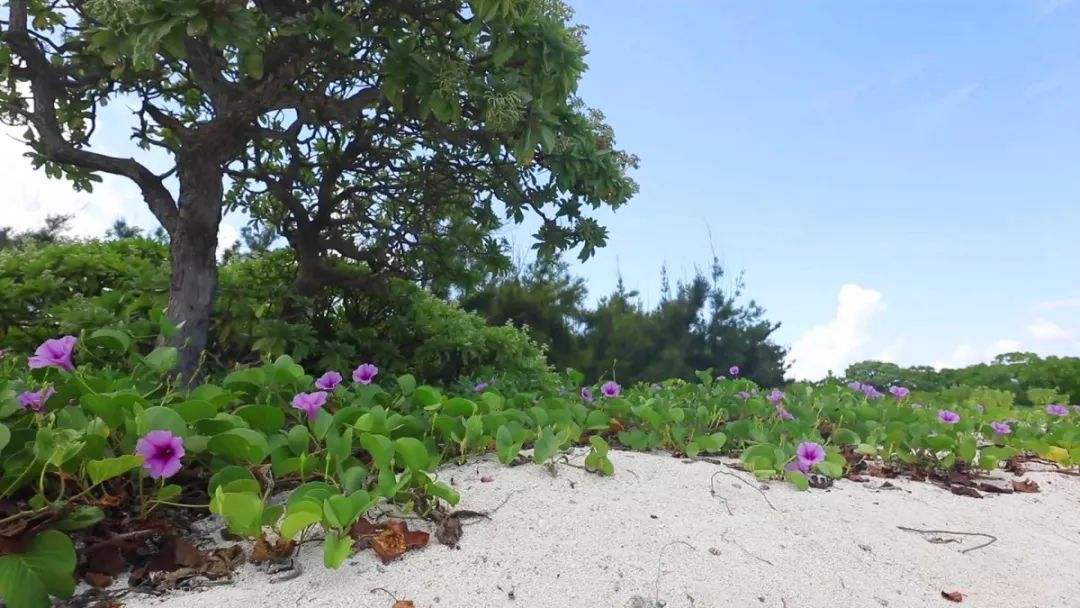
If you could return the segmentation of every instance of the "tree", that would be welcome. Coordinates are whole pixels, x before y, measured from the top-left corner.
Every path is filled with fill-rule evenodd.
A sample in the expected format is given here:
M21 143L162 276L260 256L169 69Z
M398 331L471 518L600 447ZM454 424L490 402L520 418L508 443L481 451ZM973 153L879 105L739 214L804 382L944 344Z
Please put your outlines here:
M180 328L173 341L182 348L181 372L190 378L204 349L218 280L216 254L218 226L226 209L243 208L260 224L276 229L296 251L299 272L293 289L305 297L330 284L366 289L387 276L416 277L433 284L470 274L472 267L503 262L502 246L490 236L505 218L520 223L529 212L542 218L536 246L545 253L580 247L585 258L606 241L606 231L584 210L624 204L637 188L626 175L637 159L614 148L613 134L599 113L586 108L573 94L584 67L580 29L567 24L571 12L558 0L255 0L246 3L229 0L10 0L7 21L0 21L1 108L7 121L30 126L26 135L34 163L88 191L103 172L131 179L169 237L171 269L168 315ZM93 151L90 141L100 108L118 98L135 107L133 139L142 148L166 155L173 166L164 173L153 173L144 161Z

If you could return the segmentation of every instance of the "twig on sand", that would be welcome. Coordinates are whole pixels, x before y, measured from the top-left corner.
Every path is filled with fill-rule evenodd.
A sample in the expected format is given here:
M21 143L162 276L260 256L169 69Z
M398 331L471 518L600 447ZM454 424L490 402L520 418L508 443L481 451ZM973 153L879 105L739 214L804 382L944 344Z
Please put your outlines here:
M726 475L734 478L757 491L768 505L774 512L778 510L760 487L750 482L738 475L732 472L719 469L710 478L710 486L712 495L720 497L723 501L729 513L732 514L726 499L716 492L715 485L715 479L717 475Z
M659 585L662 574L662 561L664 551L669 547L679 544L684 545L696 551L696 547L685 541L672 541L665 545L660 549L658 558L657 575L655 583L655 595L653 605L658 606L660 605L659 598L660 593L659 589Z
M977 536L991 539L982 544L959 551L965 554L976 550L984 548L996 542L998 538L990 534L974 532L970 532L943 530L933 530L919 529L902 526L897 526L898 529L910 532L924 534L943 534L969 536Z
M727 534L726 532L720 536L725 540L723 541L733 544L739 548L747 555L755 559L771 566L775 566L772 562L757 555L752 553L739 543L736 541L731 540L727 538Z
M448 515L461 519L472 518L480 519L481 518L490 520L492 515L496 512L508 502L512 496L522 491L523 490L515 490L507 495L501 503L491 510L481 512L475 511L455 511ZM463 523L463 525L471 525L468 523Z

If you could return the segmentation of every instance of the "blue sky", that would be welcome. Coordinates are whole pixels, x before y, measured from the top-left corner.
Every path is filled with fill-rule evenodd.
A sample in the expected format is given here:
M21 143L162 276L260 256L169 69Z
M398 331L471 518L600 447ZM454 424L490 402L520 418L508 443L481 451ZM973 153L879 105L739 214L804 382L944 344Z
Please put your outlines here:
M866 2L862 0L808 2L577 0L577 21L588 25L589 69L580 88L586 102L605 111L621 146L641 156L640 195L617 213L600 216L611 232L609 246L575 271L586 277L593 296L609 293L619 273L652 304L658 299L660 267L666 262L673 279L692 274L694 265L708 265L713 247L730 270L746 272L747 290L782 326L777 340L793 348L795 377L816 377L863 358L887 358L905 364L966 364L1017 348L1048 354L1080 353L1080 0ZM47 211L78 210L77 231L96 234L120 215L152 223L132 189L111 179L93 197L73 196L65 185L30 173L16 143L0 137L0 164L14 171L15 224L32 224ZM520 249L528 248L528 230L507 231ZM126 134L118 127L102 143L117 148ZM222 237L236 236L231 224Z
M709 261L711 243L731 270L745 269L749 293L784 325L777 337L787 345L804 342L796 368L812 375L863 357L884 355L901 363L968 363L1014 345L1044 353L1080 353L1080 3L1019 1L668 2L578 0L576 20L588 25L589 67L580 91L588 103L603 110L616 130L619 145L642 156L639 197L605 221L612 235L608 248L580 268L595 295L609 292L618 273L655 303L662 263L677 277ZM845 305L837 310L841 288L846 284Z

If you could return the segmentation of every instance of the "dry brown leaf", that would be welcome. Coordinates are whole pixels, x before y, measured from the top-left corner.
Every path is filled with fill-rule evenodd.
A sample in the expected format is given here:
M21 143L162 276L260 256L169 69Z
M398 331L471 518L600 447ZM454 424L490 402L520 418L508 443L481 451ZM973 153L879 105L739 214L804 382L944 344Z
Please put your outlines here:
M948 592L944 591L941 591L941 596L946 599L952 602L959 603L963 601L963 594L957 591Z
M160 571L171 572L183 568L196 568L203 564L206 556L188 540L179 536L173 535L166 538L159 552L150 561L148 565L150 571Z
M1036 493L1040 491L1040 487L1035 481L1028 479L1021 480L1013 480L1012 484L1014 491L1024 493Z
M463 528L461 520L452 514L443 518L436 527L435 534L440 543L452 547L457 546L463 534Z
M113 584L113 577L109 575L96 572L86 572L83 577L86 583L95 588L107 588Z
M624 426L622 422L618 419L613 417L610 421L609 426L609 432L612 434L616 434L624 430Z
M397 600L391 608L415 608L414 602L406 600Z
M384 524L384 529L371 539L371 546L385 565L396 559L410 549L426 546L428 542L429 536L426 532L414 531L409 531L405 522L398 520L392 520Z
M982 495L975 488L958 484L952 484L949 488L953 494L975 498L982 498Z
M250 561L257 563L269 561L292 555L295 548L295 542L278 539L272 544L266 540L265 536L261 535L256 540L250 557Z

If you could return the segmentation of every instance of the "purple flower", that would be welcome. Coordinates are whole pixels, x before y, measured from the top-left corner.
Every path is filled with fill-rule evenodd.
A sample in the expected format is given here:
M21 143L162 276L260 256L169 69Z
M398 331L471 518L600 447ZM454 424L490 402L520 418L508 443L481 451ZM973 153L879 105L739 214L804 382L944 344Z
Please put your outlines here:
M72 352L77 341L77 337L68 335L58 339L49 339L39 346L32 357L28 361L29 367L33 369L54 366L70 372L74 371L72 360Z
M1008 423L996 421L990 423L991 428L998 434L1010 434L1012 430Z
M480 393L486 390L490 385L489 383L485 382L479 382L474 387L474 392Z
M744 391L738 391L737 396L744 400L748 400L752 396L750 392Z
M51 387L47 387L37 392L25 391L18 396L18 403L24 409L40 413L45 412L45 404L50 397L57 392Z
M729 374L733 377L738 376L740 372L740 368L737 366L731 366L729 369Z
M851 390L856 391L863 391L863 384L857 381L852 381L847 385Z
M317 415L319 408L326 404L328 396L326 392L319 391L311 393L300 393L295 396L291 402L293 407L306 413L309 419L315 419Z
M905 387L899 386L890 386L888 390L898 401L903 399L910 395L910 390Z
M872 385L867 384L862 386L862 391L868 399L875 399L880 398L884 396L884 394L880 392Z
M777 412L779 416L782 420L794 420L795 418L787 409L782 406L777 406Z
M342 375L335 371L328 371L318 378L315 382L315 387L323 391L335 392L338 386L342 381Z
M799 444L796 450L796 457L801 467L809 468L825 460L825 452L823 448L820 444L812 442L804 442Z
M150 477L156 479L172 477L181 469L181 459L185 454L182 438L174 436L169 430L156 430L148 433L137 441L135 453L146 457L143 466L149 473Z
M359 366L353 371L352 376L354 381L365 385L370 384L378 373L378 369L374 364L364 363Z
M955 412L948 410L940 410L938 416L938 420L943 423L952 425L958 423L960 419L960 415Z
M785 396L783 392L777 389L773 389L768 395L767 398L774 406L778 406L781 403Z
M1056 416L1062 417L1068 415L1069 411L1067 407L1063 405L1049 405L1045 408L1047 413Z
M590 403L593 399L593 395L591 390L587 387L583 387L580 392L581 398L585 401Z
M605 397L612 398L618 397L621 393L621 387L616 383L612 381L608 381L602 385L601 390L602 393Z

